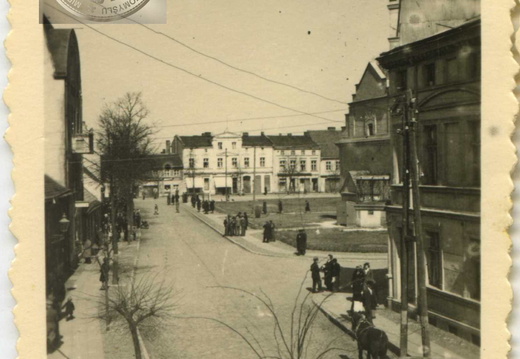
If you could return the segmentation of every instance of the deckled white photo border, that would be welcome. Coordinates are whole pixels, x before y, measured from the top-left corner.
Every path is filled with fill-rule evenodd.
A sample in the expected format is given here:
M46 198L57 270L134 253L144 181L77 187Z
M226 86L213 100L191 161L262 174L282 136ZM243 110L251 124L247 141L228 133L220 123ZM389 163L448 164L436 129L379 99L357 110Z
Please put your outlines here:
M17 346L19 358L46 358L45 310L44 233L43 166L44 162L43 113L43 56L44 44L40 43L42 27L39 23L39 9L37 1L12 1L9 17L13 30L6 41L7 53L13 67L9 74L9 86L4 95L5 100L11 112L9 119L10 128L6 136L14 154L14 168L12 175L15 185L16 194L12 200L12 222L11 229L19 242L15 249L17 255L9 275L15 287L12 292L17 302L14 312L20 336ZM511 10L516 3L512 0L482 0L482 199L482 303L482 358L497 359L506 358L509 351L507 321L511 306L512 291L508 279L511 262L509 252L511 241L507 232L512 220L510 214L512 203L510 199L513 183L510 174L516 161L515 148L510 139L514 126L513 119L518 110L518 104L512 91L515 87L514 77L518 70L518 64L514 61L511 51L513 26L511 20Z

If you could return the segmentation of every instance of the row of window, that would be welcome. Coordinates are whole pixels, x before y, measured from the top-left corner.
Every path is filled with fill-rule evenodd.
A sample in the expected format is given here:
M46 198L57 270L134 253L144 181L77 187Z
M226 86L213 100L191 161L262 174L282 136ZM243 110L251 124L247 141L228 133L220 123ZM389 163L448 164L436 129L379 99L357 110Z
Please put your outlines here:
M463 56L455 57L439 60L421 65L417 74L419 87L422 88L461 81L477 79L480 75L480 56L476 53L470 53ZM396 90L407 90L409 78L406 68L396 72L394 77Z
M296 160L290 160L289 163L289 167L285 167L287 166L287 161L285 160L280 160L279 164L280 168L285 169L291 169L293 170L297 168L296 165ZM300 160L299 165L299 170L302 171L306 171L307 169L307 161L305 160ZM326 170L329 171L333 171L333 161L326 161ZM317 160L311 160L311 165L310 170L313 171L317 171ZM340 163L339 161L335 161L335 169L338 170L340 169Z
M297 150L290 150L290 151L286 151L291 154L289 155L296 155ZM306 154L306 150L303 149L299 151L301 155L305 155ZM280 150L279 153L281 155L285 155L286 153L284 152L287 152L284 150ZM311 153L312 155L316 155L316 150L312 150Z
M231 163L232 167L237 168L238 168L238 158L236 157L232 157L231 159ZM222 158L217 158L217 167L221 169L224 165L224 159ZM209 168L210 166L209 158L203 158L203 168ZM244 167L246 168L250 167L250 158L245 156L244 161ZM260 157L259 160L259 167L265 167L266 161L265 162L265 157ZM189 167L191 168L195 168L195 159L193 158L189 158Z

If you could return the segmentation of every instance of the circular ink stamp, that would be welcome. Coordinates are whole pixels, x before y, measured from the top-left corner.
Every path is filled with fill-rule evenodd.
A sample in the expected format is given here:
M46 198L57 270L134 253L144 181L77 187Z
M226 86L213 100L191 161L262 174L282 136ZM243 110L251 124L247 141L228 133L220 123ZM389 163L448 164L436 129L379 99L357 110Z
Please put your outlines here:
M135 13L145 6L150 0L55 0L64 8L75 16L98 22L106 22L118 20L129 16Z

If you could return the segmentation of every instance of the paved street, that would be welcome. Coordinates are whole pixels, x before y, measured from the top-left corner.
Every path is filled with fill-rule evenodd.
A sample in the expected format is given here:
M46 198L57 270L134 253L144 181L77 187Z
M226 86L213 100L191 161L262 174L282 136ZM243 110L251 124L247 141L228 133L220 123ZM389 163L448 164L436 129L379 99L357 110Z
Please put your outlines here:
M259 302L243 293L211 287L216 286L231 286L240 288L259 294L262 289L273 302L288 333L288 320L296 294L311 262L299 258L281 258L261 256L250 253L231 243L188 213L181 204L181 214L175 214L173 206L168 206L159 198L160 216L152 216L154 201L149 200L135 202L150 222L150 229L144 231L139 258L137 276L150 271L156 272L173 283L178 291L179 306L176 315L207 317L221 320L243 333L252 332L268 354L276 354L276 344L273 334L273 318ZM238 336L228 329L214 322L198 319L174 319L165 326L142 330L152 358L255 358L254 354ZM325 347L328 342L337 337L333 347L346 348L343 358L355 358L355 342L320 314L315 323L308 358L313 358L319 349ZM338 358L340 353L329 353L325 358ZM305 287L310 286L310 279L306 280Z

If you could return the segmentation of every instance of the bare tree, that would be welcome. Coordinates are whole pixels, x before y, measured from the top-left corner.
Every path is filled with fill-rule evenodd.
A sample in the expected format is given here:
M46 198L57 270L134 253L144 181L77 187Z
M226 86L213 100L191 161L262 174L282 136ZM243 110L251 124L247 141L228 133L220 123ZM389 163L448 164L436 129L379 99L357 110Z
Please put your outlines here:
M149 113L143 102L141 93L128 93L111 104L105 105L99 118L98 146L101 153L101 179L105 182L110 182L111 186L110 191L111 195L116 195L121 202L125 204L127 221L131 227L133 223L133 199L135 189L139 182L145 179L151 170L152 162L145 159L154 152L151 136L155 133L154 127L146 122Z
M164 280L160 281L156 281L157 276L145 275L136 280L131 280L129 286L115 286L111 287L108 300L104 297L99 299L99 306L103 308L98 315L100 319L108 320L114 323L121 322L127 326L132 338L136 359L142 359L142 355L139 337L139 328L151 324L155 326L160 322L164 322L173 317L173 310L177 307L177 303L174 301L175 295L173 286L166 284Z
M312 332L314 322L323 304L333 293L326 296L318 302L312 302L310 292L304 295L302 293L307 274L301 284L292 306L289 325L284 325L282 318L282 314L277 312L272 301L266 293L261 290L259 295L243 289L232 287L223 286L211 287L214 288L235 291L245 294L252 297L268 310L273 321L273 330L274 348L264 348L260 343L256 335L250 331L247 327L243 330L216 318L191 316L189 317L176 317L187 319L201 319L215 322L231 331L241 338L244 342L259 359L265 359L269 358L276 359L304 359L309 357L309 345L312 341ZM332 351L348 351L345 349L332 346L339 336L322 345L312 354L315 359L321 359L328 353Z

